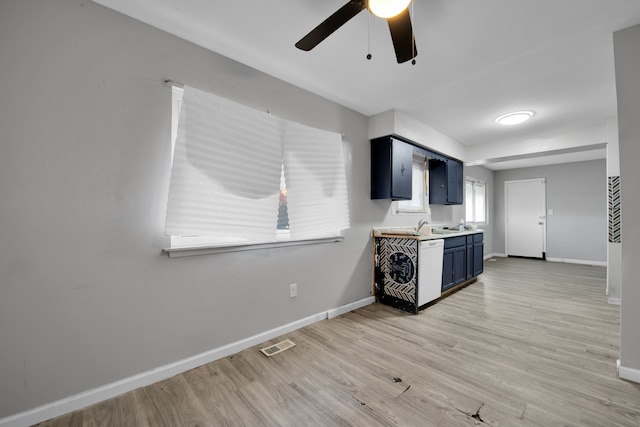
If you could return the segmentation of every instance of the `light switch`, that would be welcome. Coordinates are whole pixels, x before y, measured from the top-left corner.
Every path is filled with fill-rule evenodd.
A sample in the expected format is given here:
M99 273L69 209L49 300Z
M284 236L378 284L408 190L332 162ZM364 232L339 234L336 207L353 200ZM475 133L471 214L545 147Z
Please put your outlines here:
M548 209L548 215L553 215L554 212L553 209Z

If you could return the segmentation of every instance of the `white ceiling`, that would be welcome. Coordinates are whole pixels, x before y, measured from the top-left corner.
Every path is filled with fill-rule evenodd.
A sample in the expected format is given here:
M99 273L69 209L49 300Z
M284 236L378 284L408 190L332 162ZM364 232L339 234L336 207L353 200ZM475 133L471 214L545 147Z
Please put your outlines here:
M294 47L295 42L343 5L347 0L281 0L274 2L259 0L227 1L204 0L94 0L99 3L346 106L369 116L393 109L401 111L458 140L465 145L516 139L522 136L596 122L617 115L612 32L640 23L640 0L414 0L411 9L418 54L416 64L396 62L386 21L363 11L311 51L306 53ZM533 119L520 126L505 127L495 124L494 118L504 113L528 108L536 113ZM374 58L367 61L368 45Z

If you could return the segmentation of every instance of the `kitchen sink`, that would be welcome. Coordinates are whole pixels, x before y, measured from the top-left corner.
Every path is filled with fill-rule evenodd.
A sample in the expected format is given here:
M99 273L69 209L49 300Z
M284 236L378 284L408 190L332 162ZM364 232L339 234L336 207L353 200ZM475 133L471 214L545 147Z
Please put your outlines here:
M432 229L431 232L431 234L452 234L459 233L462 231L455 229Z

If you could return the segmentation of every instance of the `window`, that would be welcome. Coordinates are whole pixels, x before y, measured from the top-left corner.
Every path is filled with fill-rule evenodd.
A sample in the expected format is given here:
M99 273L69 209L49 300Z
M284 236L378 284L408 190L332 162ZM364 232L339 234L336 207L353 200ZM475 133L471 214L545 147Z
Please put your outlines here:
M467 177L465 183L465 194L466 216L466 222L471 223L481 223L483 224L487 223L486 215L487 211L487 205L486 201L487 199L486 182L471 177Z
M203 246L209 247L258 245L283 241L301 241L340 236L340 231L349 228L349 219L344 157L341 135L287 121L193 88L181 88L174 86L172 90L172 167L165 233L171 236L171 248Z
M412 200L402 200L397 202L397 212L402 213L413 213L428 214L430 213L428 201L428 162L425 156L419 155L415 155L412 164Z
M284 165L281 170L280 189L279 196L278 215L277 228L279 236L288 236L289 224L288 212L287 203L287 196L286 183L284 171Z

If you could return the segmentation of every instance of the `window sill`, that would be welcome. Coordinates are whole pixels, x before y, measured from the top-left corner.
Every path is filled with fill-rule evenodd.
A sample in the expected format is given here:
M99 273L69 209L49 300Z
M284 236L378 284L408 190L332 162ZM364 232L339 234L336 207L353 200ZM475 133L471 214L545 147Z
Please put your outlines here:
M162 250L171 258L223 253L236 252L287 247L306 245L341 242L345 237L338 235L329 237L315 238L264 243L240 244L235 245L213 246L186 246L171 248L166 248Z
M395 213L397 215L418 215L425 216L427 213L423 210L396 210Z

